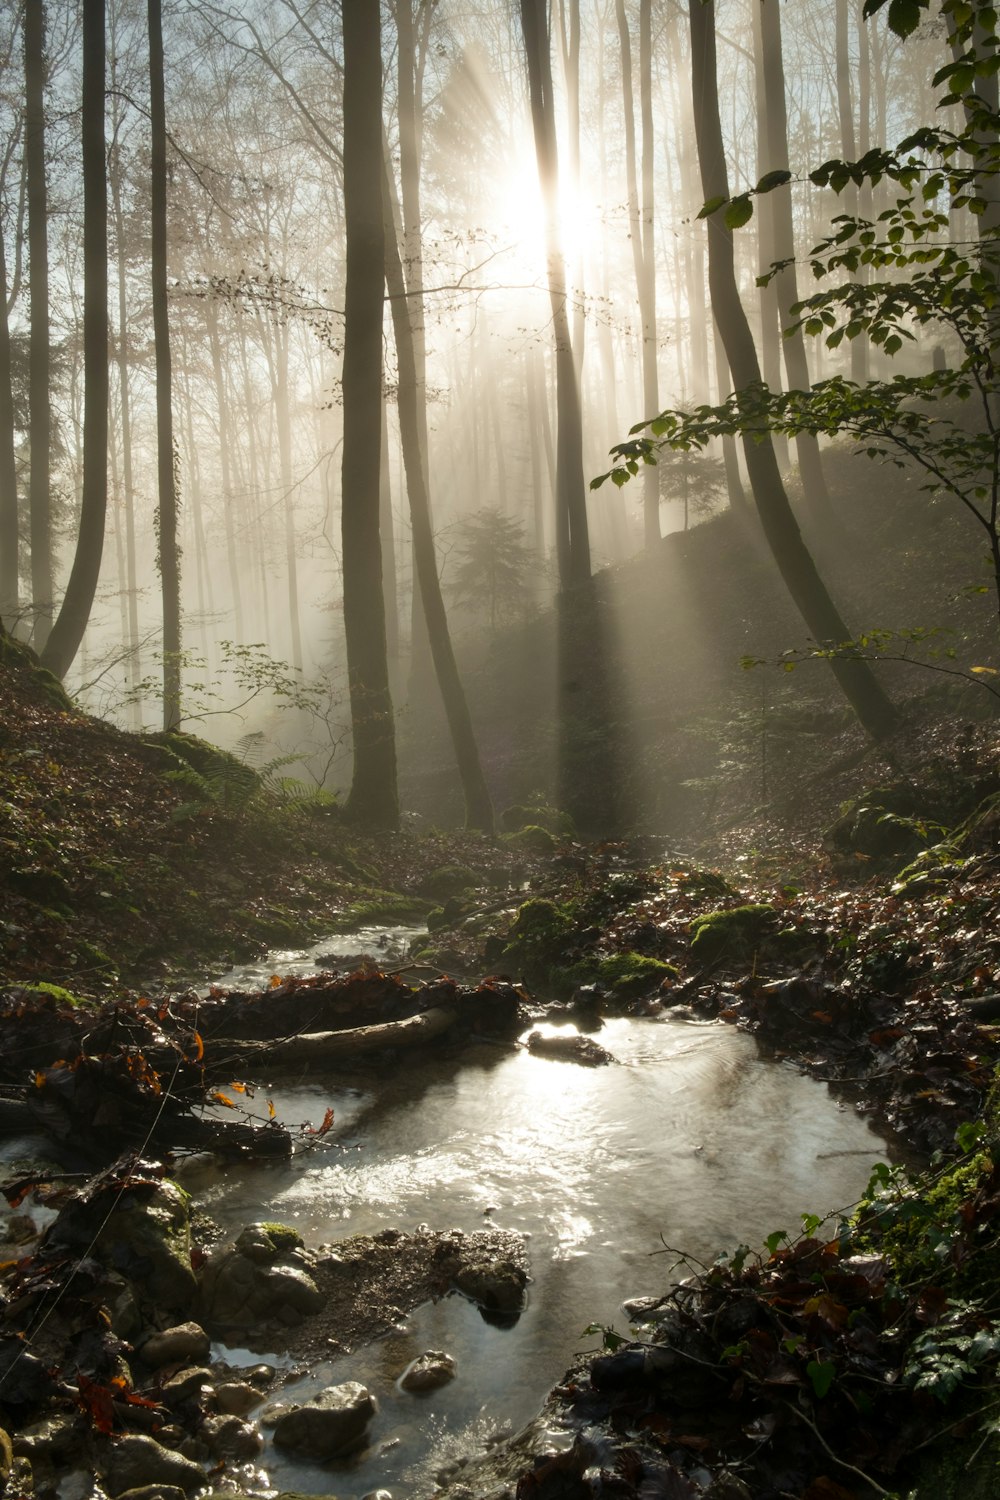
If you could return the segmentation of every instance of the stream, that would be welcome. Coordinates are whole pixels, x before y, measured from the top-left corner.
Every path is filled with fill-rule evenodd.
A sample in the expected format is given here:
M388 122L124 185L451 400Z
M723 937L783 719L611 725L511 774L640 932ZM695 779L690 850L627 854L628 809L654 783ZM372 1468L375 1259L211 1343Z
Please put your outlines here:
M434 1058L370 1077L359 1088L310 1080L261 1089L253 1107L266 1117L269 1098L284 1124L319 1123L329 1105L335 1110L335 1127L317 1151L188 1184L206 1210L228 1229L264 1218L292 1224L310 1245L390 1227L476 1230L492 1223L527 1235L532 1281L527 1308L512 1327L497 1327L458 1295L419 1309L379 1344L313 1369L288 1392L303 1400L324 1385L354 1378L367 1384L380 1402L369 1448L344 1463L319 1467L296 1462L268 1446L261 1461L274 1487L355 1500L382 1486L399 1498L428 1493L438 1473L528 1422L579 1351L598 1347L599 1337L582 1332L590 1322L612 1324L627 1334L624 1298L661 1294L683 1274L668 1244L708 1261L745 1239L754 1245L775 1228L798 1233L802 1212L834 1213L856 1200L886 1145L867 1123L817 1082L759 1055L751 1037L723 1025L674 1020L667 1012L655 1019L611 1019L596 1035L620 1065L593 1069L491 1045L469 1049L459 1061ZM275 953L263 964L221 977L224 987L264 985L272 973L314 972L318 955L337 964L366 950L388 965L401 960L412 929L368 929L327 940L304 953ZM403 1393L396 1382L409 1362L426 1349L444 1349L456 1359L457 1379L423 1396ZM263 1355L217 1347L233 1363L258 1361Z

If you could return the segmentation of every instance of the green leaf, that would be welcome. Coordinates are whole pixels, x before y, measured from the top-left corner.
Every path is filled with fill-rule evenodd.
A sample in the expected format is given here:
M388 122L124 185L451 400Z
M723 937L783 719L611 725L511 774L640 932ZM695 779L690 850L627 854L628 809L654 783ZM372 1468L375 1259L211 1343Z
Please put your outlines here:
M759 194L766 193L786 184L791 180L792 175L790 171L783 169L777 169L764 174L758 182L754 191Z
M890 28L894 33L904 39L914 31L920 23L922 6L919 0L890 0L888 19Z
M745 225L753 217L753 205L749 194L743 194L731 200L725 214L725 224L728 229L735 230Z
M703 219L709 217L713 214L728 201L725 195L719 195L708 200L704 203L697 216L698 219Z
M807 1373L816 1396L821 1399L826 1396L836 1376L836 1366L830 1361L811 1360L807 1365Z
M767 1236L764 1242L770 1254L773 1256L782 1242L787 1242L788 1238L787 1232L783 1230L776 1230Z

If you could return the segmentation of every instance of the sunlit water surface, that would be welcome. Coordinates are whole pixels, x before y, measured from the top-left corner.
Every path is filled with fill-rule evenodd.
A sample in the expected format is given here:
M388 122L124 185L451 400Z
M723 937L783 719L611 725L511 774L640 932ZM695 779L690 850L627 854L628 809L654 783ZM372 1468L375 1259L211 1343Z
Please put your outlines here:
M527 1309L511 1329L494 1327L458 1295L419 1310L379 1345L315 1370L288 1392L299 1400L331 1381L361 1379L381 1403L369 1450L345 1465L303 1466L269 1448L263 1460L274 1486L354 1500L381 1486L400 1497L426 1493L447 1462L530 1420L576 1353L598 1343L582 1331L592 1321L627 1328L622 1299L663 1292L676 1279L674 1246L707 1260L744 1239L754 1244L775 1228L797 1232L803 1211L834 1212L856 1200L885 1145L851 1109L837 1103L824 1086L759 1056L750 1038L722 1025L693 1025L665 1017L654 1020L611 1020L598 1035L619 1065L593 1069L496 1046L475 1048L456 1060L407 1058L356 1089L314 1078L265 1090L284 1123L319 1122L331 1104L337 1121L328 1145L279 1165L260 1165L195 1190L215 1218L233 1227L265 1216L295 1225L310 1244L389 1227L477 1230L490 1222L528 1234L531 1280ZM428 1348L446 1349L457 1360L458 1378L438 1392L414 1397L395 1384L409 1361ZM311 955L278 954L259 973L311 968ZM327 953L346 946L340 937L317 947ZM248 981L244 971L224 982Z

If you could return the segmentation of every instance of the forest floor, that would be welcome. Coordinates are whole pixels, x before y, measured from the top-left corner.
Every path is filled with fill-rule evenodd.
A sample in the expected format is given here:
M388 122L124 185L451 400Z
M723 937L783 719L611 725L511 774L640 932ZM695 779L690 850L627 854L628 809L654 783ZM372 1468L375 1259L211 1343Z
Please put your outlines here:
M89 1032L131 1013L138 1028L186 1018L177 990L232 962L365 922L426 919L431 935L414 960L433 972L506 978L547 999L549 1015L597 1031L603 1013L671 1009L748 1028L766 1048L826 1079L890 1128L924 1176L884 1169L855 1222L817 1239L818 1224L694 1271L693 1283L632 1314L641 1340L605 1331L606 1353L571 1374L552 1402L583 1434L567 1453L533 1453L514 1479L459 1474L454 1495L516 1492L520 1500L614 1494L847 1500L871 1494L994 1495L1000 1424L1000 1126L993 1079L1000 1052L1000 760L993 721L950 717L914 699L898 743L869 753L849 729L826 743L824 773L799 778L797 821L788 824L786 799L760 798L756 814L738 821L724 800L682 854L674 837L584 842L540 800L508 821L530 825L496 840L430 831L362 838L332 806L280 807L247 782L234 764L195 740L137 739L75 712L54 685L9 647L0 660L0 979L6 1095L21 1094L67 1042L60 1016ZM7 1426L19 1430L80 1397L69 1349L58 1380L39 1375L32 1400L0 1388ZM6 1297L4 1339L21 1351L18 1299ZM120 1400L107 1420L120 1431L142 1408ZM18 1058L29 1032L35 1049L29 1071ZM4 1269L23 1282L25 1263Z

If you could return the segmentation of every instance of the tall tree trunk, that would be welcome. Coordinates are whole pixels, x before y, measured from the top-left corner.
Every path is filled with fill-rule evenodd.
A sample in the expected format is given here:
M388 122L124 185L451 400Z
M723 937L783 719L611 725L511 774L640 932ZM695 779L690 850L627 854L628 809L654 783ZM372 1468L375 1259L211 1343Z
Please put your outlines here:
M386 634L390 684L394 684L398 675L399 655L399 617L397 585L394 519L393 515L388 432L387 408L383 394L380 437L379 474L380 536L383 582L386 610Z
M344 193L346 229L346 274L343 376L344 436L342 454L342 552L345 630L355 765L347 810L363 825L396 828L399 822L394 721L388 676L380 546L378 464L382 402L382 335L385 247L382 205L382 90L380 0L353 0L343 7L344 85L343 89Z
M429 470L429 445L426 406L426 350L423 284L421 185L423 55L426 51L432 6L420 5L422 27L419 39L414 25L413 0L394 0L397 32L397 100L400 162L401 226L405 275L411 303L410 311L417 390L417 417L420 446ZM429 685L432 663L426 620L415 582L410 603L410 700L418 701ZM416 556L412 558L414 580L417 574ZM415 539L411 538L411 549L415 547Z
M731 435L722 438L722 449L727 491L730 508L741 516L746 514L748 504L740 472L735 440ZM716 368L717 398L719 405L726 401L732 389L732 384L728 362L716 319L713 317L713 342Z
M12 380L10 332L8 314L8 291L4 237L0 222L0 620L11 634L16 630L19 618L20 602L19 568L20 562L19 518L15 442L15 417Z
M776 282L772 280L758 289L758 304L761 327L760 356L764 380L772 391L782 390L782 358L779 308ZM755 90L756 140L756 174L758 179L769 170L768 120L762 23L763 0L751 0ZM763 203L756 217L757 239L757 269L760 278L766 274L776 259L774 215L769 205ZM783 471L788 466L788 442L785 434L776 434L773 439L779 466Z
M246 637L244 625L240 571L235 525L232 463L233 445L228 396L225 383L217 306L210 296L206 303L206 317L218 415L219 451L222 485L222 498L228 572L234 611L235 632L237 643L245 643Z
M782 483L769 434L753 432L744 437L744 454L757 508L768 543L783 578L813 638L823 646L834 649L852 636L835 606L804 543ZM689 0L692 41L693 107L704 198L730 197L720 116L716 65L714 0ZM708 217L709 277L712 303L738 394L760 381L760 370L752 335L740 297L735 272L732 231L727 228L722 211ZM866 662L832 658L833 673L862 724L873 737L882 737L894 729L895 711Z
M468 706L454 654L440 583L430 510L426 463L420 447L417 371L408 312L408 298L396 234L387 164L383 172L384 221L387 287L391 306L398 365L397 394L401 441L412 525L414 562L426 620L428 639L465 797L466 825L492 835L494 831L494 809L482 769Z
M640 202L638 163L633 107L634 89L630 35L624 0L616 0L615 8L620 43L626 175L631 247L642 333L641 352L644 413L649 417L659 411L656 327L656 288L653 228L653 134L651 94L651 35L650 0L640 0L640 86L642 133L641 156L642 197ZM653 546L661 539L659 473L654 466L643 471L643 510L645 546Z
M109 392L108 346L109 342L106 159L105 136L105 0L84 0L82 16L83 63L82 74L82 158L84 197L84 309L83 331L84 363L83 474L79 530L74 559L61 607L41 654L42 663L60 678L65 676L81 644L96 593L103 553L108 491L108 424Z
M27 186L30 318L29 367L29 436L30 466L29 495L33 626L32 639L37 650L43 649L51 629L54 609L50 475L51 419L50 388L49 302L44 88L46 73L43 0L26 0L24 17L25 119L25 169Z
M565 271L558 217L558 163L549 35L545 0L521 0L521 21L525 45L535 149L545 216L547 275L556 357L557 427L557 548L561 586L566 589L590 578L590 551L582 450L583 441L580 396L570 334Z
M856 139L849 41L850 35L850 6L853 0L836 0L835 29L835 65L839 122L842 154L847 162L857 159ZM851 378L859 384L867 380L868 358L868 343L866 334L862 332L850 342L851 356ZM859 187L852 181L846 186L844 194L844 209L849 216L856 216L859 209Z
M580 114L580 71L581 33L580 0L559 0L560 41L567 106L567 137L569 153L569 175L575 202L579 201L581 189ZM571 335L578 382L582 386L586 336L585 271L585 238L581 235L578 240L576 262L573 272L574 294L572 331Z
M810 383L804 337L793 310L798 300L791 187L788 183L769 194L766 202L773 216L775 260L786 264L775 277L788 388L807 391ZM786 107L779 0L760 0L764 81L768 147L765 172L789 169ZM795 440L806 510L819 523L830 522L833 514L817 438L813 433L801 433Z
M158 549L163 622L163 729L174 730L180 721L181 673L181 609L180 554L172 408L172 380L167 275L167 174L163 46L161 0L147 0L149 51L151 139L150 189L151 193L151 294L154 331L158 494Z
M116 249L117 295L117 359L121 424L122 488L120 507L124 517L124 585L126 593L126 642L128 649L128 679L131 699L130 710L135 716L139 713L138 688L142 676L139 637L131 403L127 324L126 229L121 190L122 168L120 150L115 127L109 177ZM117 117L118 101L116 92L114 106Z

